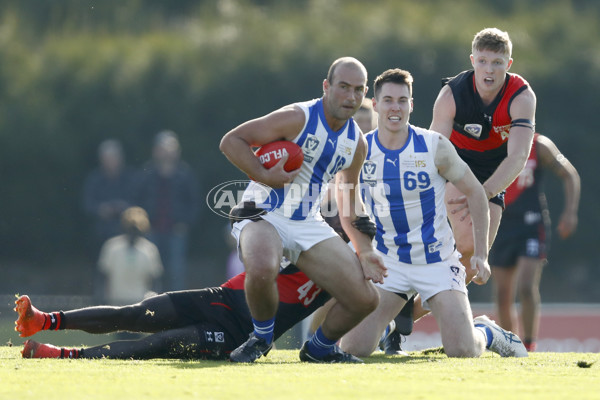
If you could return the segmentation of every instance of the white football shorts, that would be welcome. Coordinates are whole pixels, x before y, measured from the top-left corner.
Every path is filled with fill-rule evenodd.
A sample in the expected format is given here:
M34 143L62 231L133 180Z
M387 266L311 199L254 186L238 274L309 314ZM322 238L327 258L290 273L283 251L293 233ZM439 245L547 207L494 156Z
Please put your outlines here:
M456 250L452 255L445 260L440 262L429 264L408 264L401 262L396 258L384 254L380 252L379 253L388 269L388 276L384 278L384 284L374 284L387 291L406 294L409 299L416 293L420 294L423 306L426 310L430 310L427 300L440 292L448 290L454 290L469 294L465 283L466 273L465 267L459 261L459 254Z
M339 235L322 219L318 219L314 217L308 217L307 219L296 221L274 213L268 213L260 217L273 225L279 234L283 244L283 255L292 263L296 263L302 251L306 251L318 243L325 240ZM236 239L239 251L239 241L240 235L244 227L253 221L248 219L233 223L232 234Z

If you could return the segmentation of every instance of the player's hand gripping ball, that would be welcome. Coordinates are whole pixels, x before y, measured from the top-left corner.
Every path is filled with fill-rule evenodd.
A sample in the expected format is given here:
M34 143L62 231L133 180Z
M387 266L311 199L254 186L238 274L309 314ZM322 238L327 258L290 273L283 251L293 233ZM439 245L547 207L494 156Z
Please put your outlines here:
M300 146L293 142L285 140L281 140L279 141L275 141L264 145L255 151L255 154L263 166L267 169L269 169L279 162L282 157L286 154L288 154L288 158L284 166L285 172L290 172L300 168L303 162L304 158L303 152Z

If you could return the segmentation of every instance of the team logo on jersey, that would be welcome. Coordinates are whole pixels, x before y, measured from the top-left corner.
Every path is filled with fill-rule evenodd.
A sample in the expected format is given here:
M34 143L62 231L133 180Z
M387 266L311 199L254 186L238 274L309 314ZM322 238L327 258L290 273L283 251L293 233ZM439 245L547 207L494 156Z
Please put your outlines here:
M464 131L470 135L476 138L480 138L482 131L482 125L478 124L466 124L464 127Z
M377 172L377 163L371 160L368 160L364 162L362 170L363 182L364 182L371 186L375 186L377 182L376 174Z
M304 160L308 162L312 162L315 156L320 143L319 139L313 134L309 134L302 147L304 155Z

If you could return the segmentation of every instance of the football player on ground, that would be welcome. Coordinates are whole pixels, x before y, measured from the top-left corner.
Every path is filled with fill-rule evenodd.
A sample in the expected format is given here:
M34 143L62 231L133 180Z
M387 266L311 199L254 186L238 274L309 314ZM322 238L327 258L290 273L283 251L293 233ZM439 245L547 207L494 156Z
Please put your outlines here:
M240 273L220 286L196 290L169 292L148 298L139 303L122 307L100 306L48 313L40 311L33 306L29 297L25 295L17 298L15 310L18 314L15 329L23 337L29 337L43 330L81 330L89 333L100 334L122 331L152 333L141 339L119 341L87 348L62 348L30 340L26 340L22 354L24 358L86 358L141 359L164 358L207 359L227 359L232 350L244 343L253 329L251 318L245 299L244 287L245 273ZM279 322L274 331L275 339L309 315L331 297L288 261L282 261L277 283L280 298L277 317ZM367 218L361 218L354 223L355 228L371 237L375 235L376 226ZM340 235L344 233L332 217L331 221Z

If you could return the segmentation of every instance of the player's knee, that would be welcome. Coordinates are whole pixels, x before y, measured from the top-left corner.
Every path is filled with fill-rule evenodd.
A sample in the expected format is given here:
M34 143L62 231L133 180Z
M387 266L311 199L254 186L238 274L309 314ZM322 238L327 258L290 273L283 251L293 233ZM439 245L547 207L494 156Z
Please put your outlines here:
M361 314L365 316L369 314L375 310L379 304L379 295L377 291L371 284L365 286L368 288L362 293L361 300L357 305L357 311Z
M481 353L477 351L476 347L474 342L463 340L458 341L450 344L444 344L444 351L448 357L459 358L465 358L478 357Z
M537 292L531 283L523 282L525 283L519 283L518 288L518 295L520 300L523 301L530 301L537 297L536 296Z
M447 356L453 358L469 358L478 357L479 355L472 346L470 347L457 347L443 348Z
M246 274L246 279L257 280L272 280L276 278L279 268L279 263L272 260L266 259L252 258L254 259L245 259L244 263Z

